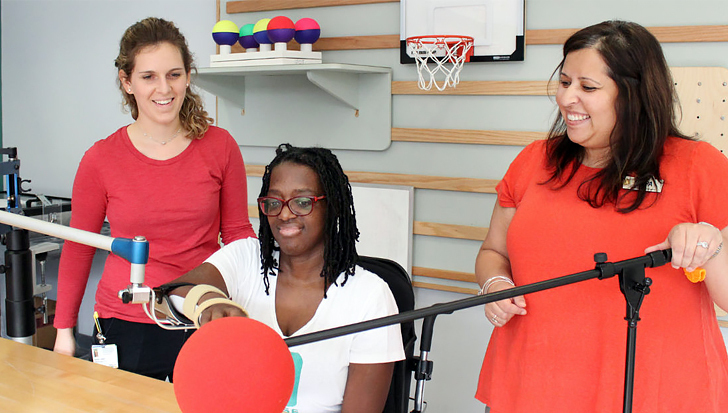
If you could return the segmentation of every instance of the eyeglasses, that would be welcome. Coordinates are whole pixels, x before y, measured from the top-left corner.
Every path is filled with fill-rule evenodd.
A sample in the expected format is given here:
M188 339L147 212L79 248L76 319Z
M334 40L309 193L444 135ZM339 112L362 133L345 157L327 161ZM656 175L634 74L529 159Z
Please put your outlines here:
M261 197L257 199L260 210L265 216L277 216L282 212L283 207L287 205L292 214L299 216L304 216L308 215L312 212L314 204L320 200L325 199L325 196L301 196L297 197L294 197L284 201L284 200L274 197Z

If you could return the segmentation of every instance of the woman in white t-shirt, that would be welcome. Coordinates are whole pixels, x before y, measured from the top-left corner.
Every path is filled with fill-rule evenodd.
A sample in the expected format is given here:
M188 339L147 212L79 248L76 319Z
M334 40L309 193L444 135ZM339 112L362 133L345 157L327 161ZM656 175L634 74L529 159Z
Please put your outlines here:
M276 149L276 158L266 167L258 205L261 214L259 240L252 238L235 241L214 254L202 265L175 281L213 285L229 295L232 300L246 309L250 317L267 324L283 337L300 335L398 313L396 303L387 284L376 275L356 266L357 256L355 245L358 238L351 187L335 155L325 148L300 148L285 144ZM284 412L306 412L381 413L387 396L395 361L404 359L400 327L394 325L291 348L296 368L296 385ZM239 308L219 303L208 308L199 316L201 324L220 317L244 315ZM184 296L190 287L181 287L172 292ZM211 299L218 295L208 294Z

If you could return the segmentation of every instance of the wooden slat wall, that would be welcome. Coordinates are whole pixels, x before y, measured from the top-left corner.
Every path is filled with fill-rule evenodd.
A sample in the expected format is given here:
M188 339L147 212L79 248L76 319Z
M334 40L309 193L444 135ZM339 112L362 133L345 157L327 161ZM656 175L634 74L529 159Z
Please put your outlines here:
M705 25L703 26L685 26L653 27L647 28L663 43L696 42L728 42L728 25ZM390 35L349 36L333 37L322 37L313 46L314 51L349 50L394 49L399 48L401 40L398 34ZM579 29L544 29L540 30L526 30L525 45L561 45L572 34ZM295 50L301 48L294 40L288 44L288 49ZM237 43L233 48L233 52L238 53L245 50ZM251 11L279 10L277 9L267 9L248 10ZM242 2L228 2L228 13L231 13L229 9L231 3L244 3ZM263 0L259 3L273 3L267 0Z
M392 128L392 141L492 145L507 145L524 146L547 135L543 132ZM500 95L519 96L545 96L554 92L547 81L462 81L456 89L450 88L442 92L420 90L415 81L393 81L392 86L392 95L467 95L490 96ZM496 180L469 178L458 178L386 173L348 171L347 174L352 182L414 186L414 188L484 193L495 193ZM399 0L245 0L227 2L226 9L228 14L262 11L395 2ZM647 27L662 43L685 42L728 42L728 25L703 25L696 26ZM313 45L316 51L347 50L394 49L401 47L399 34L386 35L329 37L320 39ZM444 237L480 241L485 238L488 228L415 221L413 230L415 235ZM572 34L579 29L559 29L526 30L526 45L560 45ZM413 267L413 276L469 283L475 283L474 274L419 267ZM476 294L478 289L414 281L416 287L469 294ZM263 165L246 165L248 176L262 176L264 169ZM258 211L254 204L249 209L250 217L258 217ZM289 49L298 49L299 45L293 41L289 44ZM232 52L243 52L242 46L235 45ZM720 324L728 328L728 321Z

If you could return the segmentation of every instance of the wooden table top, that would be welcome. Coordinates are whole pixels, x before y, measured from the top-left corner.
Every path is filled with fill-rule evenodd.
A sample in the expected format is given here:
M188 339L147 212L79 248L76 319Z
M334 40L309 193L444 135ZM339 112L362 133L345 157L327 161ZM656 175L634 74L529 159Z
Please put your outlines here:
M74 412L89 412L180 413L174 394L173 384L75 358L58 354L50 351L0 338L0 406L3 411L23 413L51 412L56 413Z

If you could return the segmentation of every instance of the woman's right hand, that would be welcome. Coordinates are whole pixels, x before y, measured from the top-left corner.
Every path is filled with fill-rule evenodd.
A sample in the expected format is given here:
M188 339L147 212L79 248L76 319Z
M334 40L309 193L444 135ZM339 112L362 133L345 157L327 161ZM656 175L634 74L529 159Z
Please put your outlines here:
M524 296L516 296L516 297L485 304L485 315L492 324L497 327L502 327L512 319L516 315L526 315L526 302ZM513 288L510 284L504 281L497 281L484 293L491 293L508 289Z
M57 353L66 355L74 357L76 348L76 342L73 331L73 328L63 328L57 330L57 333L53 351Z
M507 232L516 210L514 207L504 207L496 202L491 218L490 226L485 239L476 259L475 275L480 285L488 284L488 291L482 293L490 293L513 288L510 261L507 246ZM526 302L523 296L518 296L513 298L486 304L484 311L488 320L497 327L502 327L515 315L526 315Z
M220 318L229 317L247 317L247 315L242 309L238 307L233 305L221 304L215 304L206 309L201 313L199 321L200 327L210 321Z

